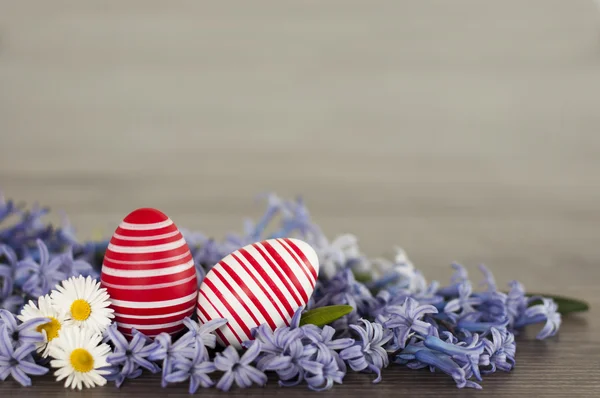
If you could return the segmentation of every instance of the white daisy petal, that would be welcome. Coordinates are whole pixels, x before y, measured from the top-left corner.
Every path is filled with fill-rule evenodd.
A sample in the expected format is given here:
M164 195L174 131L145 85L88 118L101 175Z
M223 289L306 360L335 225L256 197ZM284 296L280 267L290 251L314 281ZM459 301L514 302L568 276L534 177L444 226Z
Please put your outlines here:
M99 372L95 372L90 374L90 377L93 381L95 383L98 385L105 385L107 381L104 377L101 376Z
M71 386L75 386L74 385L73 381L74 383L75 376L73 373L69 374L65 382L65 387L67 388Z

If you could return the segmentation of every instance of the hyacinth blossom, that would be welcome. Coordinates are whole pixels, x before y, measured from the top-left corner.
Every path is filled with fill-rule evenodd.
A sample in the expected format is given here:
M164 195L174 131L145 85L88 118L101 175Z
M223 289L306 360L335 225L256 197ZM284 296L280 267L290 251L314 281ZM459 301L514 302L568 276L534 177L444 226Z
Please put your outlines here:
M210 376L211 372L216 372L217 368L213 362L209 360L208 352L202 348L204 346L196 345L194 351L194 357L190 359L185 359L175 362L173 366L174 371L166 376L165 379L168 383L179 383L190 379L189 392L190 394L194 394L201 387L205 388L212 387L214 383Z
M25 258L18 263L15 275L15 279L22 282L22 290L33 297L38 297L48 294L54 286L67 278L67 274L61 269L63 262L62 256L51 256L47 246L40 238L36 240L39 253L39 260L35 261L32 257Z
M0 326L4 326L12 343L16 348L20 345L42 343L44 342L44 335L35 329L49 322L49 318L39 317L30 319L22 323L19 323L17 318L7 310L4 309L0 311Z
M154 338L153 349L148 355L148 359L152 361L161 361L160 366L162 370L162 387L166 387L168 383L167 377L175 368L174 366L176 362L195 357L195 349L190 340L188 339L185 340L181 339L173 342L171 335L163 332Z
M161 387L174 383L188 383L190 394L204 388L231 389L265 385L271 373L281 387L302 386L318 391L329 389L353 372L371 373L375 384L385 378L384 369L389 366L403 366L445 374L460 388L481 388L485 378L498 371L510 371L515 367L517 353L515 337L523 327L534 324L544 325L536 338L545 339L558 333L562 320L555 301L546 297L529 297L523 285L512 280L503 292L488 267L479 266L482 282L472 282L465 266L452 262L454 273L447 286L427 279L399 247L393 259L369 258L361 251L358 236L344 233L330 240L313 221L303 199L285 200L275 195L265 195L267 211L256 221L246 220L240 233L229 233L222 241L199 231L181 230L192 253L199 282L219 260L245 245L273 237L295 237L309 243L318 254L321 269L314 293L305 307L298 308L289 325L273 329L265 324L252 329L252 339L244 343L242 351L217 346L215 331L227 323L227 319L216 319L204 324L193 317L184 319L185 331L179 335L160 334L153 339L134 329L128 339L121 333L108 306L109 296L97 284L107 240L80 242L67 218L58 229L42 220L50 210L36 205L30 210L0 195L0 380L11 378L25 386L32 385L31 376L46 374L51 366L57 379L74 388L101 386L112 380L118 388L127 380L143 377L145 373L161 373ZM302 317L306 310L347 304L353 311L327 325L303 324Z
M126 379L134 379L140 376L144 369L152 373L160 372L160 367L155 363L148 359L151 353L156 349L150 338L132 328L132 337L130 341L118 330L117 325L114 323L107 328L105 342L109 342L113 345L113 350L107 357L110 373L106 378L111 381L115 381L115 386L120 387Z
M381 369L387 367L389 363L388 354L384 347L393 336L391 330L383 327L380 323L374 323L361 319L363 326L355 325L350 326L360 337L353 345L341 351L340 356L343 360L348 361L349 366L355 371L369 371L375 373L377 376L373 383L378 383L381 379Z
M413 333L417 333L423 335L428 335L433 325L422 319L427 315L438 313L437 309L431 305L419 305L418 301L410 297L405 300L404 305L393 305L386 307L386 315L380 315L377 320L392 331L394 336L392 346L394 349L405 348L407 342Z
M35 363L33 356L35 349L33 344L24 342L17 344L11 340L7 325L4 324L0 326L0 380L4 381L10 376L21 385L27 387L33 385L30 376L35 375L37 376L46 374L49 370L48 368Z
M224 391L229 390L234 383L239 387L244 388L250 387L253 384L264 386L267 381L267 377L264 372L257 369L253 364L255 360L260 353L260 342L256 342L241 356L232 346L228 346L225 350L217 354L214 360L214 364L215 368L223 373L216 387Z

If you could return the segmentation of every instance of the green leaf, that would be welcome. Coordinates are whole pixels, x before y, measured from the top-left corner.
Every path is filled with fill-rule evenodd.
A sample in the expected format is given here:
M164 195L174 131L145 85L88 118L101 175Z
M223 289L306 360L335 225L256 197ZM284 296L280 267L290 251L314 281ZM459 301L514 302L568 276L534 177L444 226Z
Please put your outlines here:
M558 312L564 315L565 314L577 312L585 312L589 310L589 304L581 300L567 297L544 294L531 293L527 293L527 296L531 297L536 296L541 297L550 298L554 300L558 306ZM536 300L529 305L533 305L540 304L542 301Z
M357 282L363 283L367 283L372 281L372 276L368 273L360 273L354 272L354 277Z
M306 312L302 314L300 321L300 325L311 324L322 327L352 312L354 307L347 305L335 305L333 306L327 306L313 309Z

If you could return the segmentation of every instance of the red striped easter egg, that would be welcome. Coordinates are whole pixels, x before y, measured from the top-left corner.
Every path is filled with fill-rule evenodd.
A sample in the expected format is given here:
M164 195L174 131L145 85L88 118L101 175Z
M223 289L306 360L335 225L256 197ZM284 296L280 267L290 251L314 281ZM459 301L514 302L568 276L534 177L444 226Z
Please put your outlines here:
M219 344L225 346L231 345L239 349L243 341L251 340L251 329L261 324L266 324L272 329L289 324L293 315L298 308L307 304L314 290L318 275L319 265L317 254L307 243L296 239L285 238L281 239L271 239L248 245L226 256L209 271L202 282L199 292L197 310L198 320L202 324L216 318L225 318L229 322L215 331Z
M162 332L175 334L184 329L183 319L193 314L197 299L197 277L192 255L184 238L172 220L156 209L142 208L134 211L125 217L112 236L104 257L101 273L101 285L108 291L118 329L129 336L133 327L148 336L153 337Z

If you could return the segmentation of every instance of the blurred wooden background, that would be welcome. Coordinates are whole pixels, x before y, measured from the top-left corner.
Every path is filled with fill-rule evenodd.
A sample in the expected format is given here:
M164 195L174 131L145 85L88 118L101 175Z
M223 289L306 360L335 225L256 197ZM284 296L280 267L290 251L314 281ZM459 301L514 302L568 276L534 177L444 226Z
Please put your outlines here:
M431 279L450 276L449 262L456 260L472 267L483 261L490 266L502 284L516 277L530 289L576 295L600 304L600 10L593 0L421 1L254 1L250 2L140 1L101 2L0 0L0 187L7 197L45 204L67 213L84 238L98 228L110 235L121 218L136 207L153 206L164 210L178 225L222 236L227 231L241 229L243 216L258 216L263 208L253 200L257 194L270 190L287 197L303 194L315 218L329 234L355 232L367 254L380 255L402 246Z

